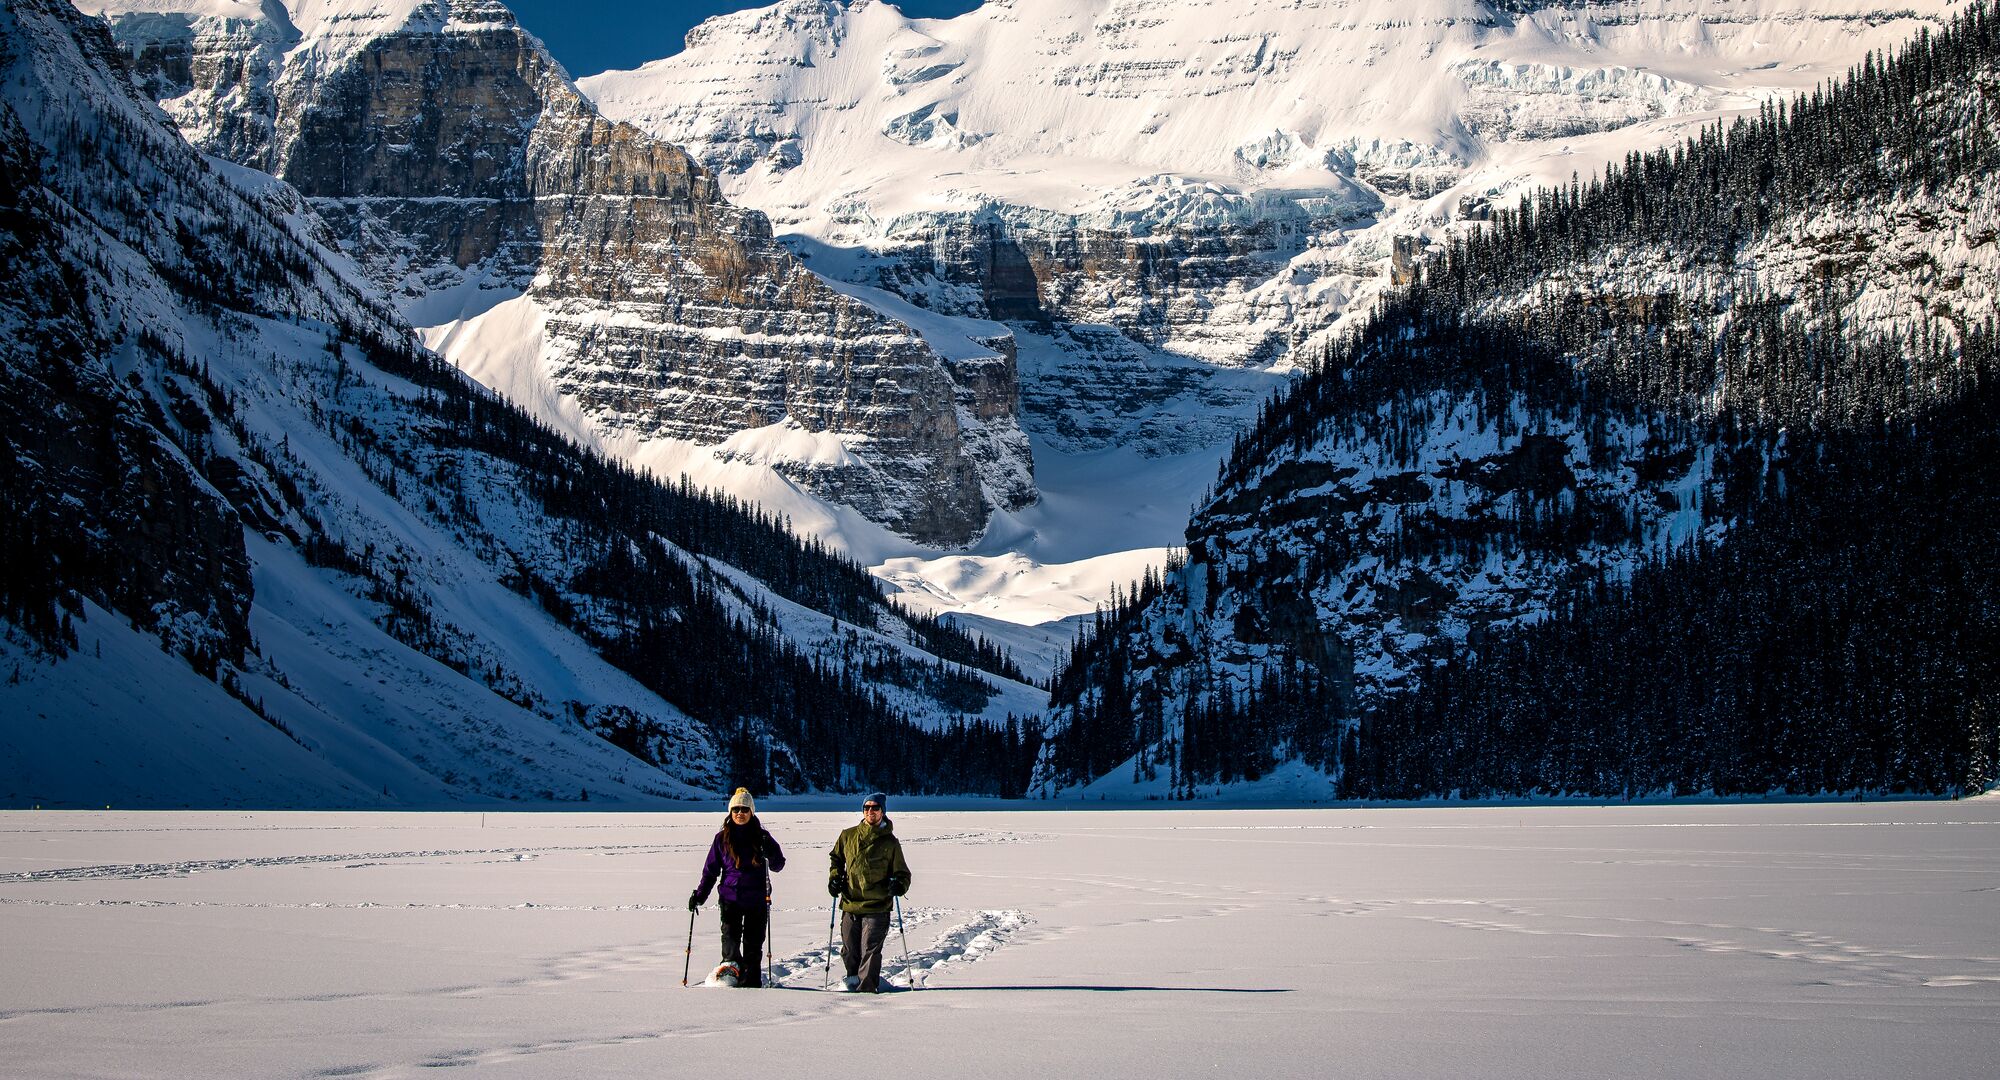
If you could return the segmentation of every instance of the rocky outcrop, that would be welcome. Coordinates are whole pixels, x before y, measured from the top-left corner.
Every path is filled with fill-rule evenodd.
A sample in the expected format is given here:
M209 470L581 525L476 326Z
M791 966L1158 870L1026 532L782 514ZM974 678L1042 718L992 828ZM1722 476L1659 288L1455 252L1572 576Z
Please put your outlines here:
M1227 439L1272 378L1217 378L1214 368L1261 369L1280 362L1334 317L1344 293L1286 288L1298 256L1382 207L1378 198L1352 185L1249 196L1223 185L1159 176L1107 197L1085 213L1059 214L997 202L971 210L909 214L881 225L882 239L850 275L941 313L1013 324L1049 340L1022 391L1023 420L1051 445L1078 453L1123 446L1154 456L1183 454Z
M909 214L886 223L878 251L886 263L876 275L881 285L946 310L985 319L1039 323L1097 323L1115 327L1134 341L1226 364L1267 362L1275 350L1237 320L1216 316L1286 269L1293 255L1382 209L1381 199L1356 186L1248 195L1224 186L1161 176L1117 193L1085 214L1056 214L998 202L973 211Z
M979 535L991 510L1035 501L1027 446L1015 420L1011 347L978 361L946 360L912 329L826 284L774 241L767 218L723 200L712 174L675 147L598 116L539 43L498 3L470 0L416 5L388 0L362 17L297 26L272 2L256 20L110 10L112 25L144 81L201 148L277 175L299 188L369 275L413 312L438 311L444 319L523 293L545 314L541 376L605 435L718 444L745 430L788 425L838 441L842 453L767 461L811 489L923 542L954 545Z

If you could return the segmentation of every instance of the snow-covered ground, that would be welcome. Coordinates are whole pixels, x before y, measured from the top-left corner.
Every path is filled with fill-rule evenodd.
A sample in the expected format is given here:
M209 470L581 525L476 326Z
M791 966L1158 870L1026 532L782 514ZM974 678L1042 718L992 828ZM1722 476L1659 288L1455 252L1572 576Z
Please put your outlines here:
M926 991L865 999L820 991L828 917L819 869L844 812L760 809L793 861L778 879L775 948L782 990L682 990L688 892L719 815L14 813L0 816L0 1062L15 1077L395 1077L472 1064L509 1076L770 1076L1913 1077L1990 1075L2000 1042L2000 798L1959 802L1279 811L896 811L916 880L906 911L910 955ZM696 920L695 976L715 959L713 907Z

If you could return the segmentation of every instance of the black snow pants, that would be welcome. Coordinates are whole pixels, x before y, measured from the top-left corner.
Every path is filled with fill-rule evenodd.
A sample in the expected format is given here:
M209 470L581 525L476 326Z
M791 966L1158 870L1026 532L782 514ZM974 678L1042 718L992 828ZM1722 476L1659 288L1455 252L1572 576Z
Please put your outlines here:
M738 966L740 987L757 987L761 985L764 946L768 924L769 913L762 904L740 905L725 901L720 903L722 959Z
M868 993L879 992L883 950L889 928L889 913L863 914L842 912L842 957L847 976L860 978L858 991Z

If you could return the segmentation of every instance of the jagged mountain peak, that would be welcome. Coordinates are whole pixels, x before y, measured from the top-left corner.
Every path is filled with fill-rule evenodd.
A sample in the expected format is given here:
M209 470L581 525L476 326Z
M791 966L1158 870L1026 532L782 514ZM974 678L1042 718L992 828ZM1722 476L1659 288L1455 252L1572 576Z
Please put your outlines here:
M711 173L672 144L599 117L545 50L500 4L290 4L250 31L195 4L165 23L171 4L113 2L103 7L146 85L199 147L282 177L305 193L348 250L456 362L586 442L650 468L699 457L724 470L742 458L724 445L793 426L841 444L839 455L786 456L790 440L768 439L751 472L843 504L919 543L964 543L980 535L991 512L1034 502L1031 461L1017 425L1012 343L1003 329L983 330L977 354L935 346L890 304L828 285L774 240L766 217L724 200Z
M1024 424L1049 452L1080 457L1126 447L1156 460L1213 456L1254 412L1255 398L1276 383L1243 372L1288 373L1325 349L1425 247L1540 184L1588 174L1701 123L1838 75L1870 49L1892 45L1950 8L1934 0L1889 12L1866 0L1487 5L1469 0L1245 0L1225 6L1196 0L1013 0L943 20L910 20L891 4L781 5L712 18L676 56L578 81L604 112L689 149L738 203L761 209L820 272L896 293L939 313L1007 322L1022 343Z

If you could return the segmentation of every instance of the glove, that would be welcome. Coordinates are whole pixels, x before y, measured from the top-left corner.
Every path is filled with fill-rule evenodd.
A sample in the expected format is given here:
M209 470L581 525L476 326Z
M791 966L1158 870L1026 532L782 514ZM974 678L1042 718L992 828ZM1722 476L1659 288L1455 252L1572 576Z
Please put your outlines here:
M692 912L696 911L701 906L702 900L699 892L691 892L688 901L688 910Z
M844 883L840 877L830 876L828 883L828 889L830 896L841 899L844 895Z
M907 877L898 875L890 877L889 884L890 890L893 896L900 897L906 894L910 881Z

